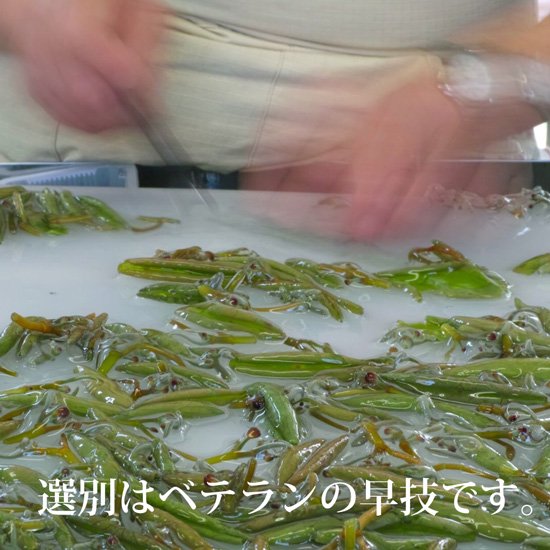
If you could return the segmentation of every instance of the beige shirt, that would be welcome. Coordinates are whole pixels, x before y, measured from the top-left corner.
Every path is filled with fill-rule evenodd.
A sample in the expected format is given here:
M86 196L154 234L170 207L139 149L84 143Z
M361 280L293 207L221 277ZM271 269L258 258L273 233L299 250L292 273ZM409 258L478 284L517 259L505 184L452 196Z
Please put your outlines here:
M167 0L176 11L170 21L159 87L166 122L198 166L225 171L238 169L276 166L322 158L345 160L349 154L347 136L370 131L363 124L363 115L385 95L416 79L436 74L440 67L440 59L432 52L453 34L522 0L232 0ZM88 135L60 125L49 117L29 96L15 60L6 55L0 57L0 160L14 162L48 160L110 160L148 164L162 162L141 132L133 128L94 135Z
M168 0L168 4L175 10L183 15L200 19L243 33L286 43L292 42L319 48L355 50L374 53L398 49L436 47L448 41L451 35L512 5L516 5L522 0L230 0Z

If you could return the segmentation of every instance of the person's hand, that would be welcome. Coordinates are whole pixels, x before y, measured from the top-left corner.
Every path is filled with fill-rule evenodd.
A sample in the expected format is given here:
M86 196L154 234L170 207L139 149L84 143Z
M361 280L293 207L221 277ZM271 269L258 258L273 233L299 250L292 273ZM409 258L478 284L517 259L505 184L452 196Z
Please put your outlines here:
M1 30L12 51L19 57L31 94L51 116L63 124L92 133L115 128L131 123L120 99L126 93L147 107L152 103L155 91L155 76L154 57L163 25L164 12L154 0L4 0Z
M540 122L540 114L532 107L523 103L486 107L475 109L462 107L442 92L433 78L423 78L388 95L366 112L358 133L349 137L350 157L347 163L339 164L314 163L274 171L270 173L252 172L244 178L245 184L252 188L269 187L287 191L317 191L348 194L351 202L349 211L345 214L345 233L355 239L370 240L385 236L406 236L422 230L427 231L439 221L442 210L430 207L424 199L428 191L435 185L462 191L473 191L481 195L510 192L499 166L473 162L461 163L448 163L439 161L468 157L474 152L482 151L489 143L532 127ZM318 230L323 222L315 219L314 224Z
M435 185L459 191L473 191L483 196L495 193L509 193L508 181L500 179L502 172L498 170L491 175L490 165L473 162L440 162L477 156L491 143L532 127L542 121L539 113L528 104L518 103L497 106L465 107L445 95L432 79L424 79L407 86L384 99L365 119L365 133L357 138L350 166L340 179L340 185L354 194L350 216L350 234L359 239L374 239L382 234L406 234L421 222L426 227L436 223L437 210L425 206L421 212L415 207Z

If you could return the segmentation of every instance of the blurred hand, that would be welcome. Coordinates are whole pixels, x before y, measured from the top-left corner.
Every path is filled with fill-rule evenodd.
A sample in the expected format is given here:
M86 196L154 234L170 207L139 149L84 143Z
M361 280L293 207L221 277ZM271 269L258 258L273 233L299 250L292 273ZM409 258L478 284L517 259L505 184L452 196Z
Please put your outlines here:
M155 87L155 75L154 58L163 26L164 12L154 0L4 0L3 29L10 47L20 60L32 95L50 115L63 124L88 132L95 133L129 124L128 115L119 100L120 94L130 93L147 108L154 101Z
M245 187L256 188L268 187L286 191L315 191L350 194L350 210L346 213L344 233L353 238L361 240L373 240L381 237L402 236L417 232L419 227L427 231L439 221L441 209L427 207L423 199L434 184L460 191L469 190L481 195L510 192L501 170L497 166L474 162L460 163L438 162L447 159L467 158L474 151L483 150L489 143L530 128L541 122L541 116L534 108L526 104L511 104L474 109L462 107L442 92L432 78L423 78L388 95L367 112L357 134L350 137L349 145L352 155L347 163L336 165L317 163L276 170L270 173L252 172L243 178ZM491 166L496 167L494 175L487 169ZM314 223L319 229L319 220Z

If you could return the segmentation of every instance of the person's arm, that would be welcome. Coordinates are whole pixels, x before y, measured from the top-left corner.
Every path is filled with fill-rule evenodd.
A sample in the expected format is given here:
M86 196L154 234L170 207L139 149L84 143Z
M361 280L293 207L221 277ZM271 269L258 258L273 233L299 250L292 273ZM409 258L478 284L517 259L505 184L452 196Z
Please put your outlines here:
M478 56L478 62L472 57L473 66L479 65L478 70L481 74L477 81L489 80L492 88L492 103L514 98L520 101L525 101L538 108L547 119L550 112L550 16L536 23L534 14L523 5L509 10L501 16L461 33L453 38L455 43L473 56ZM476 71L472 70L470 75L465 78L462 87L470 86L475 91L482 91L483 83L475 85Z
M520 55L550 63L550 17L546 17L541 21L536 21L533 13L522 4L518 7L508 10L500 16L464 31L454 37L454 42L466 48L512 55Z
M21 17L26 6L26 0L21 0L21 2L17 2L16 0L0 0L0 52L4 53L7 52L11 49L11 37L13 30L16 26L17 21Z
M432 234L441 214L434 208L426 208L423 198L435 185L459 191L473 191L482 195L511 192L501 174L496 177L488 173L487 164L472 162L445 163L441 160L472 158L472 152L481 153L492 143L529 129L544 121L550 105L550 18L537 25L532 20L519 18L516 13L509 15L461 37L457 42L463 47L472 61L479 60L482 68L453 73L454 82L444 82L448 72L444 70L428 72L389 94L367 108L355 133L349 136L350 157L347 164L337 166L338 170L329 170L321 162L278 170L275 174L277 187L287 190L308 188L313 190L323 181L323 190L350 194L351 207L346 220L348 234L354 238L364 240L378 239L382 236L411 236L421 227L424 233ZM265 174L252 172L242 179L253 188L267 179ZM487 62L488 78L483 86L484 67ZM533 78L525 83L527 71ZM511 67L516 71L515 75L508 74ZM451 52L448 61L455 55Z
M128 116L119 98L130 92L136 100L148 106L153 100L156 80L154 58L164 20L164 10L153 0L2 0L0 15L0 39L19 60L31 94L54 118L64 124L89 132L97 132L129 124Z

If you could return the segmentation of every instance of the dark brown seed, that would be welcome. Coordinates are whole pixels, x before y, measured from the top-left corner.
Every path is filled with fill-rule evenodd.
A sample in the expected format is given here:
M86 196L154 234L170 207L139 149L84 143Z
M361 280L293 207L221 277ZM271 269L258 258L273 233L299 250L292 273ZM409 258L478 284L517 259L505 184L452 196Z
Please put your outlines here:
M70 414L70 410L66 407L64 406L57 408L57 417L61 419L67 418Z
M205 475L203 479L203 483L208 486L209 484L214 483L217 481L215 476L214 475L209 473L210 474Z
M247 432L247 438L252 439L258 438L261 436L261 432L258 428L254 427L251 427Z
M255 410L263 410L265 406L265 403L262 397L257 396L249 400L249 406Z
M377 378L376 373L372 372L367 372L365 376L365 383L368 385L372 385L376 383Z

